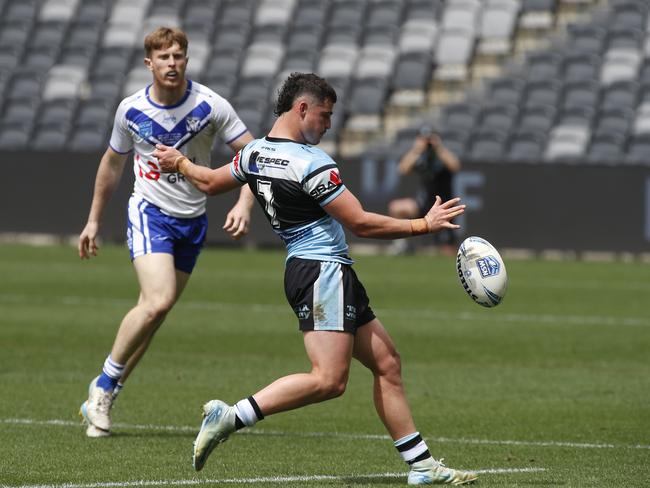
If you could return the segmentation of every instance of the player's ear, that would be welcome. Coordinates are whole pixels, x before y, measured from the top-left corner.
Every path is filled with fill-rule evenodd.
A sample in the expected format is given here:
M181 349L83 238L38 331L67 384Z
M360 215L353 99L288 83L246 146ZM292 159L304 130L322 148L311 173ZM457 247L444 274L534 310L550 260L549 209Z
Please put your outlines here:
M151 71L153 71L153 66L151 58L145 57L143 61L145 66Z

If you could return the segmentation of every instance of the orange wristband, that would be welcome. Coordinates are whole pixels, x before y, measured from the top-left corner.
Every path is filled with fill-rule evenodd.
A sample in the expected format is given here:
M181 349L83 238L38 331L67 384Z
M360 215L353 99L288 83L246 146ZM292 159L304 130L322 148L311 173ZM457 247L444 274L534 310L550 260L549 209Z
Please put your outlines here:
M418 219L410 219L411 231L411 235L421 235L429 233L429 230L427 222L425 218Z
M182 174L185 174L183 170L183 165L189 163L189 161L185 156L181 155L182 156L177 157L175 161L175 165L177 166L177 170ZM179 163L176 162L180 159Z

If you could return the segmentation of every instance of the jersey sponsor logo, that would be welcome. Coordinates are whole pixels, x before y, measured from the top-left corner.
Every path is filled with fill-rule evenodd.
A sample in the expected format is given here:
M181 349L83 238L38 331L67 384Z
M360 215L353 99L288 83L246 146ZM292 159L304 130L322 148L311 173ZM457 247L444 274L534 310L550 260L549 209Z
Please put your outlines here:
M233 163L234 169L236 173L239 173L239 165L241 153L241 151L238 151L235 155L232 161Z
M322 183L317 186L308 193L313 197L317 198L325 194L329 193L339 187L341 183L335 183L330 180L326 183Z

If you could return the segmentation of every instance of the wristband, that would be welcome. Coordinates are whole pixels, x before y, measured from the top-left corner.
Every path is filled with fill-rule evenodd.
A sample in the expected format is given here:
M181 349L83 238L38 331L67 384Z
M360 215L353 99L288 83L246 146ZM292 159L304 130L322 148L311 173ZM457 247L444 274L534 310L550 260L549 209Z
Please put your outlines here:
M177 168L178 172L182 173L180 174L185 174L183 170L183 165L189 163L189 161L183 154L175 159L174 163Z
M418 219L410 219L411 231L411 235L419 235L428 234L429 230L427 222L425 218Z

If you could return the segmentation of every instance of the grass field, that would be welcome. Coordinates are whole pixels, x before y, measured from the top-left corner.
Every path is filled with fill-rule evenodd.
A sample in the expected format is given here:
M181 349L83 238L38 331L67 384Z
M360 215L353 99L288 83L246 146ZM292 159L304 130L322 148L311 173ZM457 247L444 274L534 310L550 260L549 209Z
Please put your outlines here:
M406 471L372 408L370 373L355 364L346 394L337 400L267 418L253 429L237 434L211 456L205 469L197 475L191 467L191 446L200 422L200 404L215 397L234 403L279 376L308 368L296 320L285 301L282 285L284 252L267 251L205 250L184 297L168 318L147 355L126 386L113 411L115 435L108 439L86 439L75 415L92 377L98 374L123 314L133 303L137 288L126 249L107 246L93 262L80 262L73 247L0 246L0 483L3 487L94 488L204 486L226 484L253 486L403 486ZM363 257L355 266L370 295L372 307L390 331L402 355L405 381L418 427L434 455L454 467L481 470L479 486L650 487L650 268L648 264L521 261L507 262L510 284L505 302L494 310L473 305L458 283L453 259L421 256L398 257Z

